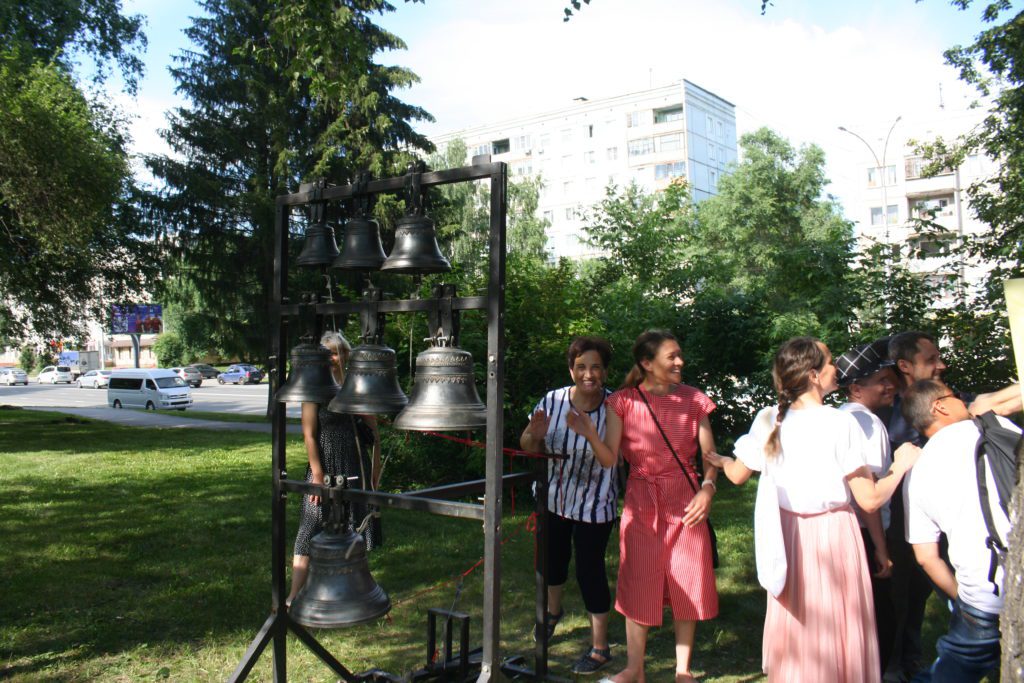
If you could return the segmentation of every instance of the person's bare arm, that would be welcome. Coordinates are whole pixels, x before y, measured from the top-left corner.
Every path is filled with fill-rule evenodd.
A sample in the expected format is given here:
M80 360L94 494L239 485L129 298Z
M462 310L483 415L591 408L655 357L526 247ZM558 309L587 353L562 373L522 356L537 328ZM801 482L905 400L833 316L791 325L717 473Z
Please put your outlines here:
M550 423L550 419L544 410L538 410L533 413L527 426L524 430L520 438L520 445L523 450L541 453L545 451L545 439Z
M876 481L866 465L859 468L847 476L847 482L858 506L866 513L872 513L878 510L884 503L890 499L902 478L912 467L920 453L920 448L909 442L901 446L894 455L894 462L887 474L880 479Z
M709 463L714 466L722 469L729 480L734 484L741 485L748 480L754 471L746 466L743 462L733 457L723 456L713 452L704 454L705 463Z
M319 405L313 402L303 402L301 408L301 422L303 438L312 475L312 483L319 484L324 484L324 474L320 460L318 440L318 423ZM310 495L310 501L315 505L320 503L320 496Z
M620 418L613 410L609 409L606 414L606 434L604 440L600 439L596 428L586 413L571 409L566 414L566 422L569 428L586 439L593 450L594 456L603 467L614 467L618 462L618 456L622 433L622 423Z
M972 415L977 416L989 411L1005 417L1016 414L1022 410L1022 398L1019 384L1012 384L997 391L982 394L978 395L968 408Z
M940 555L938 542L931 543L916 543L912 545L916 560L935 585L951 598L956 598L958 593L958 586L955 576Z
M870 537L874 546L874 560L877 566L877 570L871 573L876 578L890 578L893 565L888 553L885 535L881 519L881 512L877 511L873 513L864 513L863 517Z

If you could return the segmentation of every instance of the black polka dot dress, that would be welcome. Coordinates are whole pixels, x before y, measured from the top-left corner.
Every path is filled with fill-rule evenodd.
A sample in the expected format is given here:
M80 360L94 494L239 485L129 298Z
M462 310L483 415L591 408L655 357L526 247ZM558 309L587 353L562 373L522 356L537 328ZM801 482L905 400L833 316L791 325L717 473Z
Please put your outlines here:
M321 466L325 475L352 477L358 477L358 481L349 483L355 488L370 489L373 445L373 431L357 416L331 412L324 406L319 406L319 434L318 438ZM309 555L310 540L323 529L323 506L311 504L308 496L303 495L300 506L300 523L294 548L294 555ZM379 547L383 541L380 517L373 517L362 534L368 551ZM367 515L378 507L354 502L350 506L352 527L358 527ZM306 482L312 481L312 471L307 463ZM357 438L361 448L357 448Z

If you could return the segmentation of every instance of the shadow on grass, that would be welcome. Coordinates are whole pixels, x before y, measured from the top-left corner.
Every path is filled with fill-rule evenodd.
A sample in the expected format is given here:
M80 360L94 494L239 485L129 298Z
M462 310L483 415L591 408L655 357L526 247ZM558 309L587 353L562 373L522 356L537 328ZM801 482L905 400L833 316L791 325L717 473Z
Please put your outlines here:
M5 548L0 567L7 584L0 596L0 677L22 680L133 680L166 669L175 680L223 680L229 675L270 610L270 444L267 435L128 428L25 411L16 417L0 411L0 464L0 532ZM464 575L484 554L480 523L388 509L384 514L385 547L370 554L371 572L395 605L387 620L346 630L316 632L324 646L355 672L377 667L396 673L424 666L426 608L453 607L470 613L472 647L481 644L483 567ZM714 505L724 566L718 572L721 616L698 626L694 667L709 680L754 680L760 677L760 637L766 600L753 575L750 528L753 489L725 489ZM522 514L505 518L502 557L502 652L533 657L534 542ZM569 677L569 666L585 649L589 627L574 580L566 585L567 616L552 646L551 663L555 674ZM648 655L650 679L659 681L672 673L674 655L670 613L665 626L652 632ZM307 677L330 673L293 638L289 648L289 667ZM618 664L625 664L624 621L613 614L610 629ZM289 470L294 474L305 466L300 441L289 441ZM292 495L288 508L288 553L295 531L298 500ZM610 581L614 584L617 568L617 535L613 535L608 554ZM269 680L269 651L261 659L253 680Z

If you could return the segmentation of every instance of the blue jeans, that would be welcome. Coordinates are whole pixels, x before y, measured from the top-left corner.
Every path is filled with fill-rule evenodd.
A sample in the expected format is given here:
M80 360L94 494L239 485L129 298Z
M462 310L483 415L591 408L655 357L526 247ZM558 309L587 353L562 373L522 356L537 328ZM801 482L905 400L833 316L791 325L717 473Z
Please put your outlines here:
M1000 661L1000 645L999 616L981 611L963 603L958 598L954 603L948 632L939 638L936 644L938 656L929 670L921 672L912 680L916 683L956 683L977 682L990 671L998 668Z

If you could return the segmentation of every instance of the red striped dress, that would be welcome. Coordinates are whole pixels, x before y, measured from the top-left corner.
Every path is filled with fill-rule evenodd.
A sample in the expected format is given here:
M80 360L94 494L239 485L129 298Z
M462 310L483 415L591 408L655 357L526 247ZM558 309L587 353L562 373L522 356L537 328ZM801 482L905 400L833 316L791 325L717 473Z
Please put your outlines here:
M657 626L661 624L664 606L671 606L675 620L706 620L718 615L718 602L707 524L686 528L681 523L685 507L695 495L664 441L636 388L617 391L608 400L608 405L621 418L623 425L620 453L631 466L620 529L620 563L616 596L616 610L640 625ZM663 397L644 392L661 425L694 482L699 481L695 469L699 422L716 408L710 398L695 388L680 384Z

